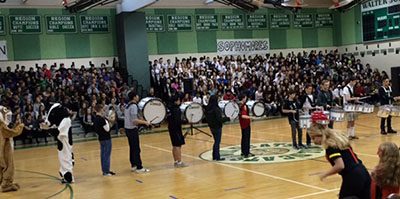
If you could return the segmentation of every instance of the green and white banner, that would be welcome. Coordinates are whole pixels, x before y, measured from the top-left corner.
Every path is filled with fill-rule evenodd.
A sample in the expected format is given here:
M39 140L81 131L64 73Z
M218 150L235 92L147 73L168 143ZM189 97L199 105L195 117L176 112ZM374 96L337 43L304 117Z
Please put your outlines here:
M0 61L4 61L8 60L8 58L7 53L8 55L6 40L0 40Z
M222 56L237 55L255 55L253 54L263 55L268 54L270 49L269 44L269 39L231 39L229 40L217 40L217 47L218 55Z
M399 5L400 4L400 0L372 0L362 4L361 6L361 10L362 12L384 8L395 5Z

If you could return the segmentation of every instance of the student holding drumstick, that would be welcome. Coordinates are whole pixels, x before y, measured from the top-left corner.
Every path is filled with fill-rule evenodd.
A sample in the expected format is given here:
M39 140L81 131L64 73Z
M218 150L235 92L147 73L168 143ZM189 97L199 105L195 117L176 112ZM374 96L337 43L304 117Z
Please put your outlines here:
M149 169L143 168L142 163L140 156L140 147L138 131L138 125L142 124L150 127L151 123L146 121L138 119L138 105L139 97L135 91L128 92L128 96L130 101L125 110L125 120L124 122L126 135L128 139L129 144L130 156L131 170L137 173L145 173L150 171Z
M331 175L338 174L342 176L342 183L339 195L340 199L353 196L362 199L369 199L371 194L371 178L367 170L355 153L354 153L349 140L343 133L332 129L321 123L329 121L327 117L323 112L317 111L312 113L312 124L309 133L314 143L318 145L322 145L326 151L326 158L332 166L332 168L326 172L318 173L320 180L322 180Z
M381 106L386 105L392 105L393 101L397 101L400 100L400 97L393 97L392 94L392 88L388 85L390 84L389 79L385 78L383 81L382 87L379 88L379 92L380 104ZM391 117L389 114L388 118L383 118L381 118L381 133L382 135L386 135L388 133L397 133L397 131L393 130L391 124ZM386 133L385 128L385 123L386 119L387 119L387 127L388 131Z
M299 121L299 110L301 109L301 105L299 104L295 98L297 93L293 90L289 90L288 93L288 99L285 101L284 106L282 112L287 114L290 126L291 126L291 131L293 148L297 150L301 149L302 148L306 149L307 147L302 144L302 129L300 128ZM297 145L296 138L296 131L297 129L298 137L298 143Z

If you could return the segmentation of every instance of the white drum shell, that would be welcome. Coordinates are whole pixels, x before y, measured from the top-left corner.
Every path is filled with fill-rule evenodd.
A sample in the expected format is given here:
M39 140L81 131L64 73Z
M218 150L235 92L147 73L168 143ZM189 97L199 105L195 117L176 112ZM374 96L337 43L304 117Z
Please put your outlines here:
M265 107L264 103L260 101L251 100L246 103L246 104L250 111L251 115L258 117L260 117L264 115L265 113Z
M223 100L218 103L218 105L221 109L225 116L231 118L237 118L239 114L240 110L239 109L239 105L236 103L232 101Z
M167 111L165 104L163 103L161 99L152 97L146 97L139 101L138 106L140 112L144 119L152 124L159 124L164 121L166 117Z
M194 102L186 102L180 105L180 109L185 119L190 123L197 123L201 122L204 117L204 111L202 105L198 103Z
M345 112L343 110L339 109L331 109L330 112L330 119L337 122L343 122L345 118Z
M311 120L311 116L309 115L303 115L299 116L299 124L300 128L310 128L311 126L312 121Z

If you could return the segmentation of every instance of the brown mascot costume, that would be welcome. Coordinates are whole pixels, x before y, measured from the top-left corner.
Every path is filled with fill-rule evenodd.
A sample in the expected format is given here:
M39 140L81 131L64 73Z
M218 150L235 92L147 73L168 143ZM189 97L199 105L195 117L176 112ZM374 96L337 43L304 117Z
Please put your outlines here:
M8 126L11 122L12 112L5 107L0 106L0 184L3 192L16 191L19 189L19 184L13 183L15 170L14 164L13 153L13 140L12 138L21 134L24 126L19 120L16 121L14 127L10 129Z

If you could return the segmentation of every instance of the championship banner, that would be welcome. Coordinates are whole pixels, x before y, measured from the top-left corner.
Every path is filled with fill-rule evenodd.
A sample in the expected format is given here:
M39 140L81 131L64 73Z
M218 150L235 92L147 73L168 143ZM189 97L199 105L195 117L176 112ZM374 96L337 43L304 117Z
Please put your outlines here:
M264 55L269 53L269 39L234 39L230 40L217 40L217 48L218 54L219 56L240 55L252 55L256 54L260 55Z
M1 40L0 43L0 61L8 60L8 58L7 53L8 55L7 49L6 40Z

